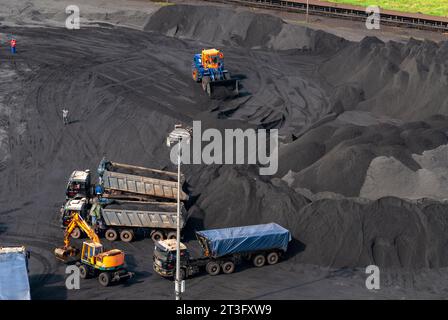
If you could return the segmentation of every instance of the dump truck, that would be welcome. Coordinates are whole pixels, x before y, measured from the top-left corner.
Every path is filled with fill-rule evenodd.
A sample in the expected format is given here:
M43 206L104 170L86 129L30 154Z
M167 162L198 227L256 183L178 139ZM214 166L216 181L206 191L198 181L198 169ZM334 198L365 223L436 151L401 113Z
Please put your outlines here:
M70 222L67 227L64 234L64 246L55 248L54 253L59 260L66 262L72 257L76 256L80 253L78 249L70 245L70 238L73 231L77 228L82 230L91 239L83 242L80 260L75 263L79 268L80 278L85 279L91 277L98 277L99 283L103 286L109 286L110 283L128 279L132 277L133 273L127 271L125 267L125 256L124 252L118 249L113 249L105 251L98 236L83 218L79 214L75 213L71 218Z
M158 200L165 201L173 201L177 200L177 173L114 162L104 159L99 163L98 172L103 190L102 197L121 200L150 201ZM181 190L180 195L180 201L188 200L187 194ZM181 179L181 185L185 179L182 174Z
M195 82L199 82L202 84L202 88L207 94L211 98L234 96L239 94L239 80L232 78L229 71L224 68L224 55L220 50L214 49L203 49L201 53L195 54L193 58L192 69L192 77Z
M100 225L104 230L105 238L111 241L116 241L119 236L122 241L128 242L132 241L137 234L144 235L149 235L153 241L158 241L164 239L176 239L177 203L168 203L158 202L146 203L123 201L115 201L110 204L107 204L102 211L102 220ZM187 218L186 210L181 202L180 219L181 228L184 228Z
M97 233L110 241L120 240L126 242L134 240L136 236L149 236L154 241L176 238L177 204L170 202L146 202L114 200L106 198L100 198L100 202L103 208L101 217L98 222ZM70 199L65 205L61 213L61 228L66 229L74 215L79 214L85 221L90 221L89 211L91 206L86 198L80 199ZM181 229L185 226L187 219L187 213L183 204L181 202L180 211L180 219ZM79 227L75 226L71 233L71 237L77 239L85 234Z
M15 247L0 247L0 300L31 300L30 292L30 288L28 274L28 267L29 253L24 246L19 246Z
M288 244L291 240L290 231L275 223L200 231L195 233L202 250L198 256L194 257L186 245L180 242L181 259L180 264L180 274L181 280L198 273L203 269L212 276L217 275L222 271L225 275L235 272L235 266L245 261L251 261L255 267L261 267L267 263L271 265L276 264L279 260L287 251ZM176 273L176 250L177 240L171 239L156 242L155 245L153 259L153 268L155 272L164 277L174 277Z

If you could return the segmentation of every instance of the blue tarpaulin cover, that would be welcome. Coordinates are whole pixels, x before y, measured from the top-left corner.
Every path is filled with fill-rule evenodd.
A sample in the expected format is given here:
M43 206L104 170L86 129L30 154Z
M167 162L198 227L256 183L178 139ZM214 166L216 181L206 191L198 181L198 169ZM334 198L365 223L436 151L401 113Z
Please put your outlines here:
M30 300L30 290L28 276L26 256L24 253L17 252L0 253L0 300Z
M219 257L229 254L270 249L281 249L286 252L288 243L291 239L290 231L275 223L268 223L270 224L265 224L228 228L199 231L196 233L201 237L205 238L211 257Z

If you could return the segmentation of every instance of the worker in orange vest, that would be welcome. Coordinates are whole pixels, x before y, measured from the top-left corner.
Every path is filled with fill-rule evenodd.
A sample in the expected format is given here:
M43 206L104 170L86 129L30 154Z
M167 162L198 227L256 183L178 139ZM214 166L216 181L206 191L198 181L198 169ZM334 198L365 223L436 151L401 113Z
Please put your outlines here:
M11 53L14 54L16 53L16 39L11 39L10 43L11 49Z

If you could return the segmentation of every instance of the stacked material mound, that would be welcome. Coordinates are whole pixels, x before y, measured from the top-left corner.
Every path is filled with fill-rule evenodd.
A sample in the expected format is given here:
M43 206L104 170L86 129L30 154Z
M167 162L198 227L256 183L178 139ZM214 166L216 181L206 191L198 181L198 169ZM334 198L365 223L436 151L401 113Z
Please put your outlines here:
M205 229L228 227L261 223L275 222L289 229L295 240L290 247L292 255L296 253L297 262L336 267L353 267L373 264L384 267L396 267L415 268L448 266L445 244L448 240L448 216L446 212L448 205L434 202L412 203L395 198L385 198L375 201L359 201L352 199L331 200L327 199L311 202L276 179L270 181L261 179L249 168L222 167L212 169L208 168L190 181L196 185L195 192L201 193L194 208L196 218L203 219Z
M165 35L198 40L216 44L239 46L250 48L267 48L280 50L295 49L328 50L332 52L337 49L347 41L330 34L284 23L280 18L265 14L259 14L246 11L239 12L214 6L202 6L176 5L164 7L154 13L143 30L157 32Z
M288 176L284 179L294 188L305 188L315 192L328 191L354 197L361 195L376 198L389 195L410 196L415 199L425 197L432 191L424 189L427 183L434 183L431 179L422 183L421 187L413 186L408 188L417 188L412 192L403 190L403 193L397 194L397 190L391 191L404 183L413 181L410 174L425 167L424 161L416 158L415 154L421 154L427 150L431 150L448 143L448 138L446 133L448 129L448 117L433 117L424 122L418 122L396 125L385 123L362 126L350 124L341 125L337 120L311 130L293 142L280 149L279 156L279 167L278 176ZM384 157L393 157L394 161L400 162L398 166L390 162L384 163ZM390 177L383 183L377 182L387 175ZM374 191L378 187L387 186L383 191ZM433 172L440 174L440 170ZM365 182L367 176L369 180Z
M352 91L352 95L359 100L354 104L347 104L343 107L347 110L355 109L369 111L377 115L386 115L404 120L421 120L431 115L448 113L448 98L446 91L448 80L448 42L436 43L428 41L419 41L411 39L406 45L390 41L385 43L376 38L367 37L359 43L351 43L322 65L320 70L334 86L348 87Z
M372 160L367 172L366 179L360 193L361 196L372 199L380 198L388 195L392 195L403 198L414 199L418 199L424 197L442 200L448 198L448 163L447 159L448 151L448 145L443 145L433 150L425 151L422 155L414 154L411 157L423 168L416 171L411 170L396 159L392 157L378 157Z

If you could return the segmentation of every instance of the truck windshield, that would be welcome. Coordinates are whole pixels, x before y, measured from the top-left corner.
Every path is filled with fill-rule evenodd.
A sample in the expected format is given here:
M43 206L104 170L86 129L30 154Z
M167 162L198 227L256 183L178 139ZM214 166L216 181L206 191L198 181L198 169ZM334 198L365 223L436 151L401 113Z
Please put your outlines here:
M167 261L169 256L169 252L164 250L158 246L156 245L154 250L154 254L156 257L158 259L165 262Z

